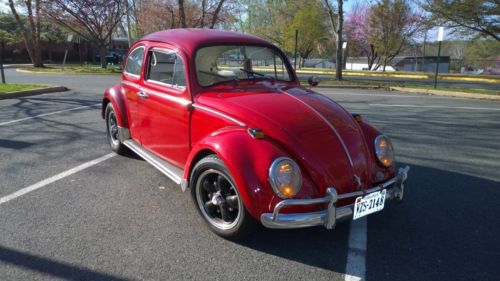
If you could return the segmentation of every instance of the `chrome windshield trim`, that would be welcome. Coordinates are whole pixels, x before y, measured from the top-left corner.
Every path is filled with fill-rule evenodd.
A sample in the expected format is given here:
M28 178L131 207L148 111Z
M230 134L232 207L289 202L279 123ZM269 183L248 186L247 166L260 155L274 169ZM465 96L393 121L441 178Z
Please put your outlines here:
M233 122L239 125L240 126L245 127L248 126L244 123L234 118L227 115L216 110L205 107L197 104L193 104L193 107L213 114L221 117L225 119Z

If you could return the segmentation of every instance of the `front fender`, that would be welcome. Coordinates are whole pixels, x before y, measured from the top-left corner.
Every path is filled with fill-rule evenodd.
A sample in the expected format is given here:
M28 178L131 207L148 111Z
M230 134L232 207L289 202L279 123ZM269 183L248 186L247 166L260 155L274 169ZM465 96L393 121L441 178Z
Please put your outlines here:
M184 178L189 179L193 167L202 154L204 156L211 151L217 154L224 162L230 171L237 186L244 204L251 215L256 219L260 219L260 214L264 212L269 212L274 206L277 196L272 190L268 181L268 170L272 162L278 157L288 155L283 150L270 139L255 139L251 137L245 128L239 127L226 127L211 134L195 145L190 154L184 172Z
M102 118L105 118L105 112L107 104L111 102L115 110L116 115L118 124L120 127L127 128L129 127L127 115L125 99L125 95L119 83L106 90L103 95L102 104L102 109L101 114Z

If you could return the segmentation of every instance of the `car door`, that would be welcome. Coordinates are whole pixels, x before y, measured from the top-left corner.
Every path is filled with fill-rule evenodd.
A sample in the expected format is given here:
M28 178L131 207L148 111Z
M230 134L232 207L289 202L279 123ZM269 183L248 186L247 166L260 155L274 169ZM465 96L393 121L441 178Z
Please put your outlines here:
M134 48L127 57L122 77L122 83L121 83L126 99L127 112L129 123L130 137L140 143L141 141L140 134L139 104L138 102L142 94L140 82L141 81L142 69L145 56L145 50L146 46L141 45Z
M187 159L189 152L189 135L190 113L187 107L191 104L186 81L186 73L184 61L180 53L161 45L152 46L148 49L144 77L144 86L142 91L146 96L140 98L139 105L141 133L141 141L143 146L168 161L178 166L183 167Z

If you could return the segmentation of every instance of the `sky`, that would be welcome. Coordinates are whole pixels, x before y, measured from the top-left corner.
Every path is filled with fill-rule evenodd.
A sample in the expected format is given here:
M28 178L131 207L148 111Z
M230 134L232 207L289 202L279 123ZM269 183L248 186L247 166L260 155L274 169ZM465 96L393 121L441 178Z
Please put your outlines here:
M344 9L345 13L347 13L360 4L373 4L377 2L377 0L345 0L344 5ZM428 31L427 37L427 41L431 42L437 40L438 29L437 27ZM0 0L0 12L8 13L11 11L10 10L7 4L7 1L4 0ZM411 5L414 9L418 9L418 5L416 3L417 0L410 0ZM445 41L447 37L447 33L445 29ZM423 42L423 38L420 39L422 40L418 40ZM448 38L449 40L449 35Z

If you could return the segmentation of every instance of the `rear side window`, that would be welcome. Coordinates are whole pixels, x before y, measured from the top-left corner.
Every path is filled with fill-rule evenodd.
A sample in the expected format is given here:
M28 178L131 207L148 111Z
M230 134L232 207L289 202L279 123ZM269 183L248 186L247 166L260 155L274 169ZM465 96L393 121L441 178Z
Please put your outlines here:
M136 76L140 76L140 74L143 62L144 48L145 47L141 46L133 50L129 55L126 62L125 68L125 72L128 74L134 75Z
M149 60L147 80L150 81L159 82L174 87L178 87L182 88L185 87L186 81L183 61L177 53L164 50L161 51L153 50L149 52Z

